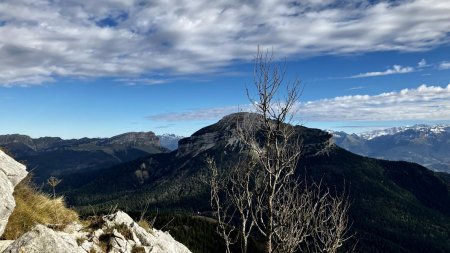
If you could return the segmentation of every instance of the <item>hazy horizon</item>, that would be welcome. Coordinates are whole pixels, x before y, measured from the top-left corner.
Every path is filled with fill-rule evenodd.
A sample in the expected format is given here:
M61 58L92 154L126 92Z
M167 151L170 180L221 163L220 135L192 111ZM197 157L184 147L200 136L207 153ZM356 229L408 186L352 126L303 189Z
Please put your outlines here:
M356 125L352 125L346 126L347 125L335 126L331 126L328 128L317 127L306 124L300 124L303 126L311 128L317 128L326 131L340 131L344 132L348 134L360 134L377 130L382 130L397 127L410 127L416 125L426 125L431 127L435 126L440 125L450 126L450 121L438 121L434 122L428 122L408 124L395 124L395 122L388 122L393 125L384 125L366 126L364 125L360 126ZM152 132L159 136L162 135L175 135L181 137L190 137L193 133L186 135L181 135L173 133L165 132L161 132L149 130L141 130L143 131L136 130L138 131L122 132L110 135L100 136L75 136L71 137L63 136L49 135L39 136L35 136L24 133L0 133L0 135L12 135L17 134L22 135L26 135L34 139L46 137L58 137L65 140L73 139L90 138L110 138L119 135L127 133L136 132ZM195 131L202 129L200 128ZM354 130L349 130L353 128ZM214 124L215 122L211 123ZM206 127L207 125L203 126Z

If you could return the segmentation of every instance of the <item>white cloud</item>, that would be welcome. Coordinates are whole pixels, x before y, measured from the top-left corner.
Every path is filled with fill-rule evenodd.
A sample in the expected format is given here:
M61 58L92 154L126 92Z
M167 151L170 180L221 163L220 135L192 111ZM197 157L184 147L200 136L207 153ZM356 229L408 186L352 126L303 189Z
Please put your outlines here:
M352 78L359 78L370 77L381 76L397 74L402 74L409 73L414 71L414 68L409 66L403 67L399 65L394 65L393 67L388 69L384 71L372 72L363 73L349 77Z
M422 59L422 60L418 62L417 67L419 68L423 68L427 66L427 63L425 59Z
M439 69L441 70L450 69L450 62L449 62L443 61L445 62L441 62L439 65Z
M416 120L446 120L450 119L450 84L446 87L432 86L422 85L415 89L404 89L398 92L390 92L372 96L368 95L361 95L337 97L332 99L326 99L308 102L300 105L300 117L310 121L357 121L361 120L368 121Z
M167 113L152 115L146 117L151 120L169 122L187 121L206 120L214 120L219 119L226 115L238 112L245 111L252 111L252 105L244 105L242 106L232 106L213 108L209 108L203 109L193 110L182 112Z
M353 87L346 89L350 91L356 90L360 90L366 88L363 86L357 86Z
M145 78L120 78L115 80L115 81L120 82L126 83L126 84L131 86L136 85L151 85L162 84L170 82L170 80L168 79L163 79Z
M407 89L374 95L356 95L339 97L306 102L297 104L298 114L298 119L302 121L314 122L383 121L408 120L450 120L450 84L446 87L422 85L414 89ZM177 113L169 113L149 116L149 119L153 120L174 122L181 121L210 120L216 120L228 114L240 111L251 111L251 105L233 106L218 108L210 108Z
M256 1L221 0L217 1L197 0L171 0L146 2L134 0L59 1L45 0L34 1L24 0L2 0L0 6L0 85L30 85L49 81L61 76L90 77L110 76L119 78L124 77L148 76L163 72L174 76L196 73L216 72L236 61L246 61L252 59L257 45L272 47L280 57L310 56L326 54L348 54L381 51L417 51L426 50L449 42L450 20L450 2L445 0L422 0L381 2L340 0L310 0L295 4L289 1L274 1L270 0Z

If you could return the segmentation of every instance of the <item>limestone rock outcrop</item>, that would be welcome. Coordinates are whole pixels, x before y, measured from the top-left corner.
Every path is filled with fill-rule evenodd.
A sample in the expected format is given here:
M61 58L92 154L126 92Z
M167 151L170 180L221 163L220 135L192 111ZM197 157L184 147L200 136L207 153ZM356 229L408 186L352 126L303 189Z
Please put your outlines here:
M9 218L14 209L15 205L13 194L14 188L27 174L26 167L22 164L19 163L9 156L0 149L0 237L3 233Z
M23 252L32 253L55 252L56 253L62 252L71 253L85 253L86 251L79 247L74 237L67 233L55 231L43 225L38 224L30 231L26 233L16 240L5 249L2 253L19 253Z
M0 252L3 252L8 246L14 242L13 240L0 240Z
M90 252L107 253L130 253L134 252L157 253L192 253L189 249L182 244L178 242L168 233L153 229L146 230L137 224L132 218L122 211L119 211L114 214L98 217L87 226L76 223L71 224L61 231L55 231L43 225L38 224L30 231L24 234L15 241L0 241L0 252L5 253L19 253L23 252L32 253L45 253L49 252L58 253L86 253Z
M154 253L190 253L189 249L182 244L176 241L169 233L160 231L155 229L151 229L147 230L138 225L132 218L122 211L119 211L114 214L103 216L98 224L100 227L94 230L90 231L78 236L82 242L80 246L87 252L94 250L97 252L113 252L129 253L139 251L139 252Z

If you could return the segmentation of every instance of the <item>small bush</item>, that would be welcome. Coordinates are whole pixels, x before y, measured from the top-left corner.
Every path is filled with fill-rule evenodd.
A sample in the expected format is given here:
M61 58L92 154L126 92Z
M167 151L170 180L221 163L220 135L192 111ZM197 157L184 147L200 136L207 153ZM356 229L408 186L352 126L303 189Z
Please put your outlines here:
M3 235L3 239L10 240L14 240L16 239L28 231L37 224L41 224L50 226L54 228L63 229L67 225L75 221L78 221L78 216L76 212L66 207L63 198L59 197L54 199L50 198L47 194L40 192L31 182L31 178L27 176L22 182L17 185L13 194L16 204L16 206L12 214L9 219Z

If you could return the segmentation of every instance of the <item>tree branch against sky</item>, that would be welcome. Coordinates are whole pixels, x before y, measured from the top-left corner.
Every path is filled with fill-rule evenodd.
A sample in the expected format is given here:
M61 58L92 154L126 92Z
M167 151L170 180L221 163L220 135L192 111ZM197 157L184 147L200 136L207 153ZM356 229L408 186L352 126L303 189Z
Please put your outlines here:
M229 252L229 245L240 242L243 252L247 251L249 236L262 237L265 252L294 252L301 249L311 252L336 252L346 239L348 202L343 196L332 196L329 191L321 188L320 184L304 182L300 183L296 177L297 163L302 153L302 142L297 128L290 124L294 114L293 107L300 97L300 82L296 80L289 84L285 80L285 66L273 63L272 54L258 49L255 61L254 82L257 92L254 100L249 92L249 97L255 107L256 114L241 114L236 119L237 128L235 134L243 148L239 155L240 159L238 163L218 168L214 160L208 159L208 165L212 173L211 182L211 203L218 222L218 232L225 241ZM286 88L286 93L280 98L281 89Z

